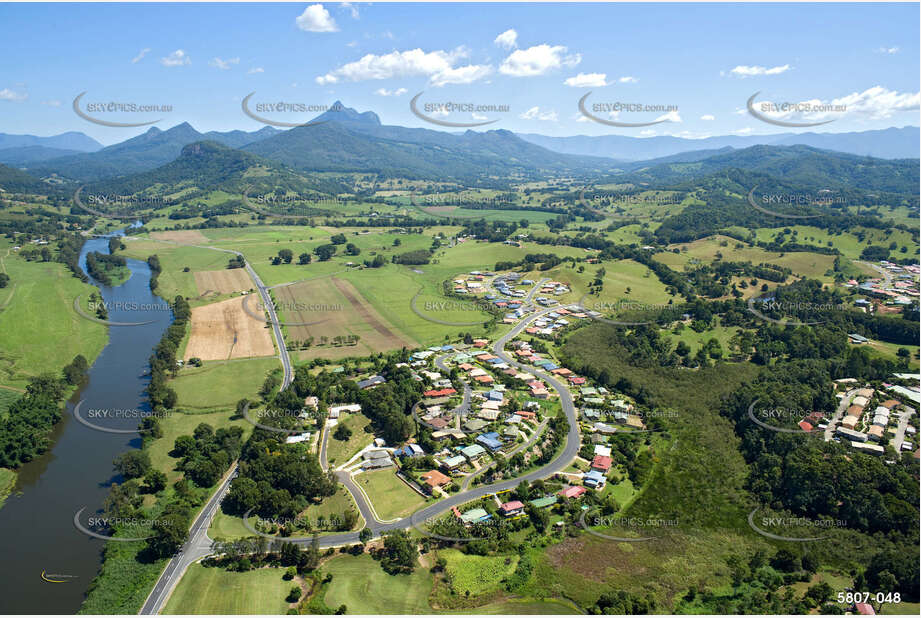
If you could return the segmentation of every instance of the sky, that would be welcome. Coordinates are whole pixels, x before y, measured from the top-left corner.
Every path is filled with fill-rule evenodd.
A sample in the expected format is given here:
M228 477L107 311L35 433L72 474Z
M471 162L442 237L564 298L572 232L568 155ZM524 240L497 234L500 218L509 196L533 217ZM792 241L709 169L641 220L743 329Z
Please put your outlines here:
M241 100L253 91L248 108L274 121L305 122L317 113L265 111L267 102L321 106L340 100L348 107L377 113L384 124L459 131L427 122L412 113L409 100L421 92L416 109L433 119L461 123L497 120L476 130L500 129L549 135L599 135L704 137L805 131L846 132L919 124L919 4L504 4L288 3L274 4L0 4L0 132L47 135L79 130L108 145L148 130L102 126L79 117L71 107L76 96L86 91L78 107L103 103L102 110L89 116L115 122L156 122L162 130L186 121L200 131L255 130L266 126L242 113ZM795 130L759 120L747 112L746 101L758 91L754 106L771 120L833 123ZM108 102L171 106L170 112L106 112ZM579 99L590 93L584 107L597 118L628 123L665 122L643 127L611 126L588 119L578 110ZM507 111L438 111L438 103L504 106ZM816 111L770 110L766 102L834 106Z

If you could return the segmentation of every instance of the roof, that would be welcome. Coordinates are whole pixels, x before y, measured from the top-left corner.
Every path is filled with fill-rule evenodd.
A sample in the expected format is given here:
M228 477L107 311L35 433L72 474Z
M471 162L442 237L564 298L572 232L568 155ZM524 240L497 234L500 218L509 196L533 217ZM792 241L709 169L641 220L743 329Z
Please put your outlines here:
M529 501L530 504L537 508L544 508L556 504L558 500L557 496L548 496Z
M588 481L595 483L600 483L604 481L604 475L597 471L593 470L584 475L583 480Z
M578 486L571 486L558 492L558 495L568 498L577 498L581 496L586 491L584 487Z
M486 452L482 446L478 444L474 444L463 448L461 451L465 457L471 458L480 456Z
M439 397L451 395L455 394L457 391L453 388L446 388L438 390L429 390L424 392L423 395L425 397Z
M473 523L490 517L488 513L484 509L480 508L475 508L466 512L461 515L461 519L466 523Z
M364 380L357 382L358 387L363 389L378 385L383 383L387 380L382 376L376 375Z
M592 468L597 468L606 471L610 469L612 461L611 458L612 457L600 455L596 455L593 459L591 464Z
M507 512L510 511L524 508L524 504L521 501L515 500L513 501L507 502L501 505L500 509Z
M432 487L448 484L451 482L451 478L437 470L432 470L420 476L425 482L425 483Z
M455 467L462 464L467 460L461 455L452 456L444 459L443 464L449 467Z

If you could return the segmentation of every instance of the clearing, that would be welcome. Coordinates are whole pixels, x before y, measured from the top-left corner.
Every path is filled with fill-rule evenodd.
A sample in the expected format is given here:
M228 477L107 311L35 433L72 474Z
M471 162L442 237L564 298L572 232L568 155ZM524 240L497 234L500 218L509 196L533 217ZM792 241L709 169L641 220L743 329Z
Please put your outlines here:
M228 294L253 289L253 282L244 268L194 272L194 276L199 295L203 296L209 293Z
M191 331L184 355L185 360L196 357L206 360L217 360L275 355L274 345L267 323L248 314L243 307L243 303L247 296L234 298L192 309ZM250 301L252 313L257 313L258 304Z

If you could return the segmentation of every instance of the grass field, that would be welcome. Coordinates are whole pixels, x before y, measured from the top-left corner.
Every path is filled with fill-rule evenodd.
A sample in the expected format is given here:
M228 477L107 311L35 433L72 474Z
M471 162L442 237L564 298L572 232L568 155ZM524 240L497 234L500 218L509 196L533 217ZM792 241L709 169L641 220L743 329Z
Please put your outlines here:
M327 521L341 518L345 510L356 510L354 501L344 487L339 486L336 494L326 498L319 504L312 504L298 515L298 519L309 519L312 523L317 521L321 516ZM208 533L210 538L236 539L252 536L252 532L245 527L242 517L227 515L219 509L212 522ZM365 526L364 522L360 515L358 521L352 530L359 530ZM340 533L338 531L316 529L319 535ZM303 531L294 535L307 537L311 536L312 532ZM256 517L251 515L250 524L255 525Z
M279 568L263 568L241 573L228 571L218 568L209 568L193 563L180 581L163 610L163 614L285 614L290 605L284 600L293 583L282 579L285 569Z
M769 252L725 236L715 235L687 243L682 243L670 246L669 249L679 248L679 253L657 253L653 258L681 272L694 259L709 263L721 254L724 261L749 261L755 264L764 262L790 268L794 274L811 278L828 283L833 279L825 275L833 266L835 256L806 252L789 252L785 253Z
M467 614L471 613L491 615L568 615L581 614L582 612L570 604L560 601L547 599L543 600L525 600L511 599L472 608L449 613Z
M1 509L6 499L12 491L16 483L17 475L15 471L4 468L0 468L0 507Z
M451 582L452 587L457 594L465 596L474 596L493 591L501 587L504 578L514 572L519 559L518 555L510 556L499 555L489 556L467 555L455 549L439 550L438 555L447 561L446 572Z
M205 361L202 367L185 366L180 371L177 377L168 383L177 392L180 407L198 410L232 410L240 399L246 397L252 399L256 397L268 373L280 367L279 359L273 358L244 359L224 361Z
M419 508L425 503L424 498L409 487L397 477L392 469L386 469L362 473L355 476L354 481L368 496L379 518L385 521L406 517Z
M909 365L910 369L915 370L919 367L919 346L902 345L879 341L872 341L869 343L858 346L869 350L872 355L892 361L900 360L897 355L898 348L907 348L911 353ZM854 348L858 344L849 344Z
M28 262L8 251L11 246L9 239L0 239L0 272L6 272L10 277L9 285L0 292L0 384L24 389L29 378L44 372L58 373L80 353L92 364L108 340L107 327L81 317L73 309L74 299L78 296L85 299L98 288L77 280L63 264L52 262Z
M330 466L335 467L343 464L364 447L372 443L373 434L363 430L370 425L370 420L361 413L355 414L350 413L338 422L351 430L352 434L348 440L341 441L333 437L332 433L336 430L333 428L327 442L327 459Z
M673 345L680 341L685 342L691 349L691 355L695 355L701 347L713 337L719 342L724 354L724 358L729 356L731 350L730 341L733 336L739 332L740 328L719 326L718 324L714 327L699 333L692 329L687 324L677 335L670 331L663 331L663 334L671 338Z
M333 575L333 580L329 585L325 598L326 605L335 608L343 604L347 606L348 614L428 614L433 612L427 600L432 588L432 576L427 569L417 567L412 574L391 576L385 573L377 562L365 553L359 556L339 555L324 563L321 569L325 572Z

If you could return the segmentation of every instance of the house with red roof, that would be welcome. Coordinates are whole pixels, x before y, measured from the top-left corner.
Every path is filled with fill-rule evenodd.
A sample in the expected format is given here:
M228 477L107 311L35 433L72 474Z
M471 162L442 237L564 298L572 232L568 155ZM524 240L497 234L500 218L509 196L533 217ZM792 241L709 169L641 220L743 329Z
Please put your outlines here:
M438 390L429 390L424 392L423 396L427 398L447 396L451 395L456 394L457 391L453 388L446 388Z
M477 382L485 384L489 384L493 382L493 378L491 376L487 375L482 375L484 376L477 376L474 378Z
M813 431L813 427L810 423L805 420L801 420L798 424L799 427L805 432L809 432Z
M469 371L475 368L475 366L469 363L463 363L458 365L458 368L463 371Z
M570 383L574 384L575 385L581 385L586 383L586 378L582 377L571 376L569 379Z
M522 514L524 510L524 505L521 501L516 500L504 503L499 507L499 511L506 517L514 516Z
M600 455L596 455L593 459L591 465L592 470L595 470L602 473L602 474L606 474L610 470L612 463L611 457L607 456Z
M571 486L558 492L558 495L565 498L573 499L577 499L581 497L587 490L582 486Z

